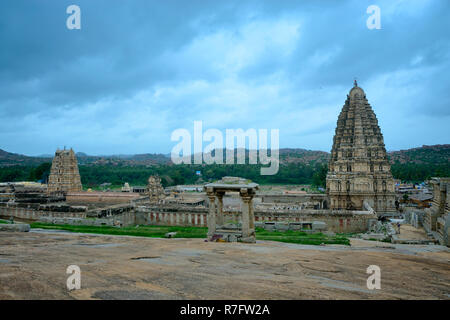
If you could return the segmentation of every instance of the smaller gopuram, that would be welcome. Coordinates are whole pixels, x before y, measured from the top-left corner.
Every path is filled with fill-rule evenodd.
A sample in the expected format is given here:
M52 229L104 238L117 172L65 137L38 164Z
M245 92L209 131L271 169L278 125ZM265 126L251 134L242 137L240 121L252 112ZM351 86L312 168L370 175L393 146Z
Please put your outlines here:
M148 191L150 202L150 203L155 204L162 203L165 197L164 189L161 183L161 179L158 175L154 175L149 177L148 182Z
M47 189L48 193L58 193L77 192L82 191L82 186L78 166L77 159L74 152L72 149L68 150L59 150L58 148L53 159L49 177Z
M250 243L255 243L255 221L253 203L253 199L255 192L259 187L257 183L253 183L248 180L236 177L223 177L222 179L214 183L205 184L204 189L209 199L209 211L207 220L208 230L208 239L211 241L220 241L233 242L238 241ZM229 224L225 224L223 209L223 197L226 192L238 192L242 201L241 227Z

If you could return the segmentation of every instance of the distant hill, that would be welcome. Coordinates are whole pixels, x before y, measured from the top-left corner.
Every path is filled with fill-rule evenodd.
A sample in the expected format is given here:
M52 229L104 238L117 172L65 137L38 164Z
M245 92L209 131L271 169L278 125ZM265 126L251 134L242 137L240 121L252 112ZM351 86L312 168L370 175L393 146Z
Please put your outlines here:
M170 159L166 155L158 154L140 154L136 155L106 156L91 156L81 152L76 153L79 165L127 165L131 166L140 165L145 165L166 164L170 163ZM45 162L52 162L52 156L45 157L45 156L32 157L14 153L10 153L0 149L0 167L15 166L36 166Z
M441 145L424 145L420 147L404 150L388 152L388 157L391 164L398 163L403 164L407 163L412 164L446 164L450 165L450 144L445 144ZM323 163L327 163L330 157L330 153L321 151L314 151L302 149L280 149L280 159L281 163L302 163L306 164Z
M392 164L397 163L402 164L406 163L413 164L437 164L450 165L450 144L441 145L425 146L412 149L388 152L388 158ZM77 152L77 158L80 165L101 165L124 166L150 166L158 164L171 164L170 155L160 154L143 154L127 155L93 156L88 155L82 152ZM294 164L299 163L307 165L326 164L330 158L330 153L322 151L315 151L298 148L283 148L279 150L281 164ZM7 152L0 149L0 166L11 166L15 165L26 166L35 166L45 162L52 162L52 157L33 157Z
M37 157L31 157L23 155L12 153L7 152L1 149L0 150L0 167L3 166L12 166L16 165L29 166L33 166L38 165L42 163L47 162L52 160L51 158Z
M446 164L450 165L450 144L445 144L443 145L434 145L430 146L424 145L421 147L406 150L394 151L388 153L389 158L391 163L398 163L402 164L406 163L425 164Z
M126 166L134 166L141 165L148 166L160 164L167 164L171 163L170 158L162 154L148 154L126 155L97 156L91 156L87 155L79 156L77 153L77 158L80 165L106 165L119 166L117 165Z
M299 163L313 165L317 163L322 164L328 163L330 157L330 153L322 151L315 151L303 149L288 148L284 148L279 150L280 160L280 164Z

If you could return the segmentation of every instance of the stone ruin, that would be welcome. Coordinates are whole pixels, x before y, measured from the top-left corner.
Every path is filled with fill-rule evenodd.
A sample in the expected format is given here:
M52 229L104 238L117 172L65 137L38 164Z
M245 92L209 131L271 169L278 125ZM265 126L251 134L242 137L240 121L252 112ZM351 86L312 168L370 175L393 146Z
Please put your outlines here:
M161 183L161 178L157 175L153 175L149 177L148 182L148 191L149 199L151 204L157 204L162 203L164 202L165 194L164 189Z
M66 196L59 194L47 194L47 186L43 184L31 182L12 182L10 183L0 183L0 203L7 203L11 204L16 203L26 203L31 204L36 203L41 204L60 201L64 201Z
M77 160L74 152L72 149L68 150L60 150L58 149L55 153L55 155L53 159L49 177L47 191L49 193L58 193L77 192L82 191L82 186L78 166Z
M442 245L450 246L450 177L443 177L439 178L433 177L430 182L433 188L433 200L432 207L425 209L423 224L424 228L428 235L434 238Z
M233 242L238 241L250 243L255 243L255 221L253 203L253 199L255 192L258 188L258 184L249 181L238 177L225 177L219 181L205 185L204 188L209 199L209 212L207 221L208 225L208 239L211 241L220 241ZM239 192L242 202L241 225L225 224L223 209L223 197L226 192Z

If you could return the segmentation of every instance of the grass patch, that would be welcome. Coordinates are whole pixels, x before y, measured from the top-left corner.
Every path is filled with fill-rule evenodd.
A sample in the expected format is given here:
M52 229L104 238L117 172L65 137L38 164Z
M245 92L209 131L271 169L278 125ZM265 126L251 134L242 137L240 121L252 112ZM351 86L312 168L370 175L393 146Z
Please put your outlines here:
M36 222L29 225L32 228L37 228L59 230L63 230L72 232L101 234L110 235L124 235L133 236L152 237L159 238L164 237L167 232L177 232L175 238L206 238L207 232L207 227L190 227L168 226L141 226L137 227L133 226L120 228L111 226L88 226L82 225L78 226L74 225L59 225Z
M4 220L0 219L0 224L8 224L11 222Z
M71 232L113 235L121 235L163 238L167 232L177 232L175 238L207 238L207 227L191 227L169 226L158 226L148 225L136 227L134 226L120 228L109 226L91 226L59 225L36 222L30 224L31 228L37 228L59 230L63 230ZM287 231L283 232L277 231L267 231L261 228L256 228L256 240L266 240L290 243L314 245L327 244L335 244L350 245L349 239L340 235L330 236L320 233L313 234L300 231Z
M301 244L317 245L324 244L335 244L350 245L350 241L347 237L340 235L329 236L322 233L308 233L301 231L294 231L290 230L282 232L278 231L268 231L262 228L256 228L256 238L259 240L266 240L283 242Z

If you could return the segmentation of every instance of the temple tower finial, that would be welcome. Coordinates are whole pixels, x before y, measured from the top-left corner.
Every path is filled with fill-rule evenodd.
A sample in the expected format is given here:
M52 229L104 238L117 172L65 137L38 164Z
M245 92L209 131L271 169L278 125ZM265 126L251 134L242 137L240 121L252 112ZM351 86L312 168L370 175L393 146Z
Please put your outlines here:
M356 77L355 76L354 83L354 87L357 87L358 86Z

